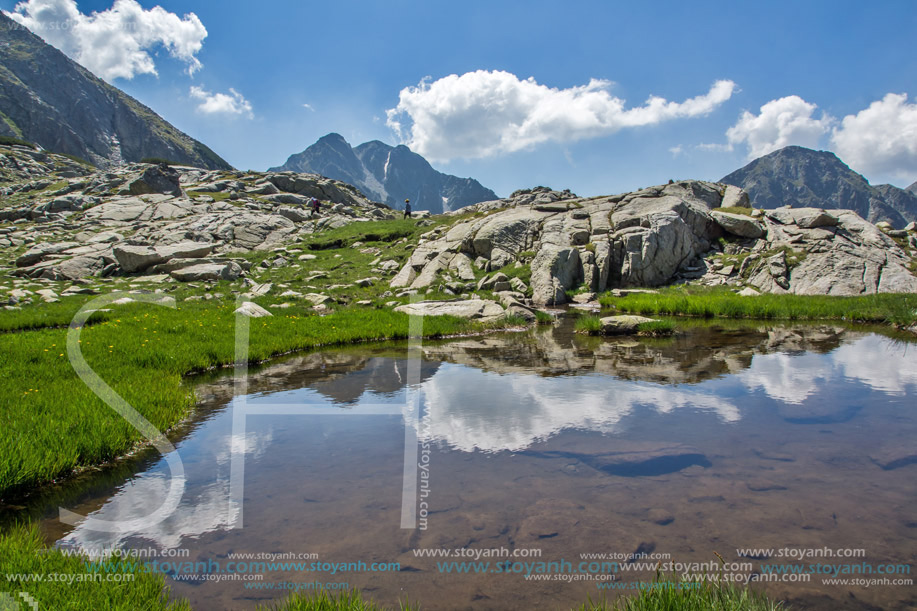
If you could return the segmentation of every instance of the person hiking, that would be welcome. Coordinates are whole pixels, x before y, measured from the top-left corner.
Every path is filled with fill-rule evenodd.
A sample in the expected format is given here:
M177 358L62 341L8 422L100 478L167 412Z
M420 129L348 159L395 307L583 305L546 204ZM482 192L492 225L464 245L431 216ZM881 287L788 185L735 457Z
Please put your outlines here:
M311 201L311 209L312 207L311 217L315 216L319 213L321 204L319 200L313 197Z
M405 199L404 217L402 218L408 219L406 218L411 218L411 208L410 201L409 199Z

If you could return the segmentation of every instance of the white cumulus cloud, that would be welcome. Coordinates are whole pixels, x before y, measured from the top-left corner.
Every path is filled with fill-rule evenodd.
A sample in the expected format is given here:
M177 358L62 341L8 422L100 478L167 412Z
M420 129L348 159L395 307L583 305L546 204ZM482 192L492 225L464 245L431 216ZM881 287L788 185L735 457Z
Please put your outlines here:
M908 102L908 95L888 93L882 100L875 101L867 108L854 115L848 115L844 117L839 128L835 129L831 138L833 150L852 167L865 174L892 176L912 180L917 173L917 104Z
M818 106L807 102L798 96L794 95L769 101L761 107L757 115L744 111L736 124L727 130L726 134L728 141L727 150L731 150L737 145L746 144L748 151L748 159L754 159L790 145L797 145L816 149L821 138L829 132L834 121L832 117L823 113L820 118L813 117ZM718 150L723 148L719 145L700 145L709 150Z
M7 15L36 34L97 75L109 82L117 78L130 79L139 74L157 74L155 63L149 51L163 47L169 55L186 63L190 75L202 67L196 56L201 49L207 30L194 12L181 17L158 6L146 11L136 0L116 0L111 8L88 15L81 13L75 0L27 0L17 4L13 11Z
M197 86L191 86L190 91L191 97L200 101L197 110L206 114L242 115L249 118L253 118L252 105L239 92L232 88L229 89L229 93L213 93Z
M530 78L523 80L508 72L479 70L461 75L451 75L432 82L425 80L416 87L407 87L400 92L398 106L387 111L387 123L411 149L431 159L443 161L455 158L479 158L520 151L548 141L567 142L607 135L624 128L656 124L672 119L701 116L709 113L731 97L736 85L728 80L717 81L707 93L681 102L671 102L653 95L641 106L627 109L624 100L609 94L610 81L592 79L587 85L562 89L550 88Z

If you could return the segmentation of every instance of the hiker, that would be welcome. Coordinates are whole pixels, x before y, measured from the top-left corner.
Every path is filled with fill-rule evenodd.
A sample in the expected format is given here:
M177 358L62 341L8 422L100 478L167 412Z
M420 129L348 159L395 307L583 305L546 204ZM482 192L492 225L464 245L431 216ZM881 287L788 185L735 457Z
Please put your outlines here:
M320 209L320 202L317 198L313 197L311 201L311 209L312 207L311 217L315 216L319 213Z
M411 208L410 201L409 199L405 199L404 219L411 218Z

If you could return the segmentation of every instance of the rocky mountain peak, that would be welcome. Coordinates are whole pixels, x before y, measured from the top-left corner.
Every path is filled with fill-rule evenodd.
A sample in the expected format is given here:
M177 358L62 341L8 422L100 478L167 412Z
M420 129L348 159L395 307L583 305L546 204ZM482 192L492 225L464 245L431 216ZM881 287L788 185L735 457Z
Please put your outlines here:
M270 170L316 173L354 185L371 198L397 208L403 206L404 199L410 199L413 209L439 213L464 207L475 203L497 199L496 194L471 178L461 178L441 173L434 169L427 160L404 145L391 146L377 140L370 141L352 148L339 134L332 133L325 136L302 152L289 157L285 164Z
M826 151L817 151L798 146L789 146L750 162L744 167L722 178L721 182L741 187L747 191L754 206L766 209L772 209L787 205L794 207L814 207L853 211L872 222L886 221L897 227L902 227L911 221L917 220L917 194L889 185L872 186L862 175L854 171L833 153Z

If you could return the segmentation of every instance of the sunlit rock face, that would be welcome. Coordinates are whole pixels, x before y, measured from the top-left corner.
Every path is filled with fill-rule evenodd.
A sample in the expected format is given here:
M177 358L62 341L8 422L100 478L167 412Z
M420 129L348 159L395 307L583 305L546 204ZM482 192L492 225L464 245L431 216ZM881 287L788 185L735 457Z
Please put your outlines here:
M474 259L479 267L495 270L512 264L531 267L530 295L536 305L564 304L569 290L581 286L595 292L618 287L653 287L679 282L745 287L761 292L818 295L854 295L917 291L917 278L910 270L910 249L852 211L784 207L766 211L749 209L747 195L733 185L689 180L618 195L586 198L542 188L517 192L507 199L474 205L467 210L479 213L431 236L391 281L391 286L421 289L434 284L442 271L458 266L453 262Z

